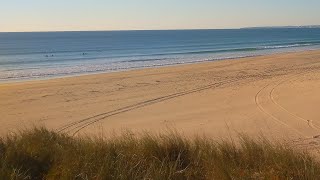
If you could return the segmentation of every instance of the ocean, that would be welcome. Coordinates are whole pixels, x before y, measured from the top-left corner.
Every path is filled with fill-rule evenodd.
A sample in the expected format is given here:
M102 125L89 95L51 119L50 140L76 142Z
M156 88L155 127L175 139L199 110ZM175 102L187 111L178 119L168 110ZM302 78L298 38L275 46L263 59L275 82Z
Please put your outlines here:
M142 31L114 31L80 32L39 32L17 33L0 33L0 82L28 80L78 75L95 73L121 71L135 69L173 65L227 59L231 59L263 55L278 53L320 49L320 28L263 28L259 29L207 30L176 30Z

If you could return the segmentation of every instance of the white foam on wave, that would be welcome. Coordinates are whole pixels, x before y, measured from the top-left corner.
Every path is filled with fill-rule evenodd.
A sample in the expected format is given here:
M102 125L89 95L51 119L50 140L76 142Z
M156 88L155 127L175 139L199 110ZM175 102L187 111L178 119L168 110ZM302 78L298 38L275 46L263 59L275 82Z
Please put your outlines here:
M311 46L314 44L310 44L309 43L305 44L298 44L284 45L267 46L265 46L262 48L260 49L276 49L285 48L300 47L307 46Z

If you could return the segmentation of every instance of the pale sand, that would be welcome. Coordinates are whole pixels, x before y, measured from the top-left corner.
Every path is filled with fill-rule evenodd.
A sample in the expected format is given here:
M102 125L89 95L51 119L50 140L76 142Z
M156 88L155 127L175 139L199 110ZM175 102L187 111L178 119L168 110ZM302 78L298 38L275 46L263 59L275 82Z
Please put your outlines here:
M53 129L62 130L71 134L80 130L80 134L99 134L103 132L107 134L114 130L130 129L134 132L144 130L155 132L166 131L170 127L182 132L187 135L202 134L214 137L223 137L243 132L251 136L263 135L276 138L299 139L304 142L308 140L308 144L317 144L315 136L320 135L320 51L302 52L232 60L228 60L195 64L112 73L36 81L6 84L0 85L0 131L2 135L15 130L36 125L42 125Z

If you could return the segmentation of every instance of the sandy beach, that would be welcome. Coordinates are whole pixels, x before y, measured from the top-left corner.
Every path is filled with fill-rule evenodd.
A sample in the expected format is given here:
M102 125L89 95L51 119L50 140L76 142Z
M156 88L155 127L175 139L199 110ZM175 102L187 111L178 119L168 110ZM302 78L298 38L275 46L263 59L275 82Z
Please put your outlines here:
M73 134L107 134L113 131L119 131L123 130L161 132L172 128L182 132L187 135L202 134L213 137L224 137L243 132L251 136L263 135L274 138L288 138L294 140L306 141L310 144L318 145L317 137L320 133L320 68L320 51L304 51L306 52L291 53L203 63L111 73L25 82L0 84L0 131L1 135L21 129L33 126L44 126L58 131Z

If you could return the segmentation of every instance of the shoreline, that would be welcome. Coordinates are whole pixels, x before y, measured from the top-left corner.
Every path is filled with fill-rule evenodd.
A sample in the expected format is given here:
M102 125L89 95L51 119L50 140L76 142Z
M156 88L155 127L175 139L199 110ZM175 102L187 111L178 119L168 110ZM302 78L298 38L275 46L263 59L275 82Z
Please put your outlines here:
M78 135L93 136L115 132L120 132L127 129L133 132L149 131L155 133L164 132L171 128L183 133L187 136L204 135L215 138L230 136L237 137L241 131L255 138L262 134L272 139L283 139L295 141L308 147L320 146L320 139L316 138L320 133L320 114L317 110L320 104L320 50L245 58L234 60L226 60L157 68L151 68L120 72L59 78L47 80L40 80L7 84L0 84L0 124L0 136L35 126L42 126L60 132Z
M264 57L282 55L287 54L291 54L307 52L320 51L320 49L310 49L306 50L294 50L286 52L276 52L268 54L254 55L250 55L242 57L228 58L217 59L211 60L206 60L194 62L176 63L177 64L163 65L147 67L131 68L123 70L108 71L94 72L82 73L66 75L48 77L38 78L31 78L12 80L6 80L0 81L0 87L3 86L13 84L30 83L40 81L47 81L61 79L71 78L75 78L85 76L91 76L103 74L107 74L118 73L136 71L148 69L154 69L172 67L181 66L185 66L197 64L208 63L212 63L222 61L229 61L240 60L248 58Z

